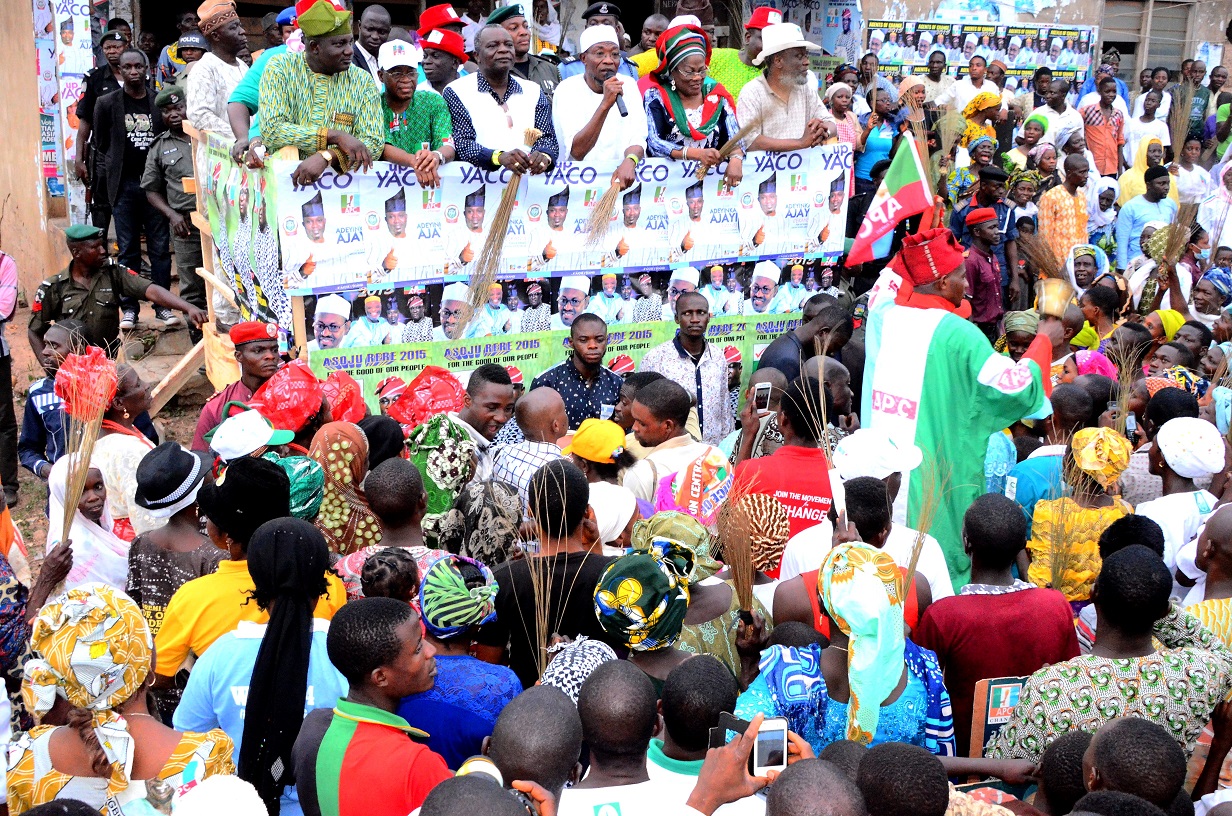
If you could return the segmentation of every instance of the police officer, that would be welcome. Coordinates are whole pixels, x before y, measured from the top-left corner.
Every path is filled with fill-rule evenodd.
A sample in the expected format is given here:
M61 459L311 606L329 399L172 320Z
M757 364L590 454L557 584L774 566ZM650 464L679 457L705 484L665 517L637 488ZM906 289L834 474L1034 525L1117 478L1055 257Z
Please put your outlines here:
M614 2L594 2L581 13L587 27L598 25L608 25L617 30L618 35L623 35L624 29L620 21L621 9ZM575 58L561 64L559 71L561 80L584 73L585 67L581 59ZM622 51L617 69L619 73L629 75L635 80L639 78L638 66Z
M73 259L66 269L43 281L36 292L31 308L32 314L27 333L34 356L41 358L44 344L42 339L47 327L56 321L71 317L85 325L84 335L90 344L102 347L111 355L118 350L120 330L120 297L144 298L157 305L183 312L193 326L199 329L208 318L204 311L109 258L103 230L89 225L73 225L66 230L66 242Z
M182 298L200 309L206 309L206 292L204 283L195 270L203 263L202 247L199 232L190 219L196 204L195 195L185 192L182 179L193 176L191 140L184 134L183 125L186 113L186 95L180 87L168 86L157 95L155 102L168 129L157 136L150 146L140 183L150 204L169 220L172 245L180 281L179 291Z
M555 63L541 56L531 53L532 34L524 7L520 2L497 8L489 15L487 21L488 25L500 25L510 32L514 42L515 62L511 73L537 84L545 95L551 98L556 86L560 80L560 73Z

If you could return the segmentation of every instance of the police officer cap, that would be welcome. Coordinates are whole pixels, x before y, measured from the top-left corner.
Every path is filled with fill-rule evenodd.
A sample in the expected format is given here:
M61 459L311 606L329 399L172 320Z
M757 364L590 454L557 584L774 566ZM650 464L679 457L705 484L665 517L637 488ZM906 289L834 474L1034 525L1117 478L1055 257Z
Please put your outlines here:
M172 105L183 103L185 100L184 91L178 87L170 86L163 89L157 96L155 100L157 107L161 108Z
M93 240L103 237L103 230L92 225L86 224L79 224L68 227L65 231L66 240L75 242Z
M588 19L597 15L612 16L618 19L621 18L622 14L620 7L613 3L607 2L596 2L587 7L582 14L583 19Z

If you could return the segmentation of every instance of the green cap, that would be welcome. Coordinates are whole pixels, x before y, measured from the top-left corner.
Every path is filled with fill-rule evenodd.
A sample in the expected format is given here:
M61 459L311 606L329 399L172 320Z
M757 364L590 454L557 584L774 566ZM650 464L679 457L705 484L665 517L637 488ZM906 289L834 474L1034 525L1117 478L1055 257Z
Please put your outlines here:
M78 224L68 227L65 231L65 235L68 241L83 241L101 238L104 236L104 230L89 224Z
M498 8L491 13L488 17L487 23L490 25L500 25L510 19L517 17L526 17L523 7L517 3Z
M170 86L163 89L157 96L155 100L156 105L160 108L170 105L184 103L185 99L185 94L181 88Z

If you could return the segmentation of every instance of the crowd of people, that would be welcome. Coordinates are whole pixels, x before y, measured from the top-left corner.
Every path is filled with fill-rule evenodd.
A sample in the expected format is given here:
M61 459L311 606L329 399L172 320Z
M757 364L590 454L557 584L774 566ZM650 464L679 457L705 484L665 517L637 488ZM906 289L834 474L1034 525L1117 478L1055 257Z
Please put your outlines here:
M5 791L9 813L203 813L343 815L738 813L784 815L1227 814L1232 802L1232 479L1232 238L1224 229L1232 198L1224 156L1232 130L1222 68L1146 71L1132 96L1110 51L1081 89L1038 69L1031 94L1004 89L1005 66L973 52L962 80L947 76L945 48L928 53L929 74L893 82L878 71L877 48L822 79L809 72L810 43L772 8L753 10L740 50L713 48L713 11L693 2L675 20L649 18L636 49L626 49L617 5L590 5L573 61L546 54L555 8L429 6L415 31L396 27L386 9L308 0L262 21L269 47L248 66L243 25L229 0L211 0L180 19L182 37L152 60L117 23L102 40L103 65L88 80L81 170L114 219L120 257L109 257L106 221L69 228L70 266L39 287L26 334L47 375L30 387L15 453L49 494L45 556L32 560L6 511L0 511L0 724L10 729ZM204 323L205 288L195 276L186 121L236 138L232 158L254 166L285 145L300 147L299 182L385 160L409 166L428 184L449 160L537 174L565 158L607 160L626 187L644 156L700 161L739 178L741 150L724 159L717 149L751 121L746 150L795 151L838 138L856 151L850 218L857 227L896 150L921 149L949 226L903 224L868 263L807 287L802 265L783 283L779 266L670 272L665 294L643 279L629 313L580 275L565 279L554 315L539 283L524 284L529 314L570 335L562 360L533 376L496 363L382 379L369 405L359 382L337 370L323 380L281 351L279 325L254 319L226 326L241 376L203 406L191 440L164 439L150 417L150 385L120 361L89 460L77 449L56 376L95 346L115 355L143 297L161 319ZM318 297L312 349L391 342L380 295ZM710 320L744 309L732 281L757 304L801 319L752 359L710 337ZM677 333L636 360L608 353L609 327L627 321L674 320ZM415 296L407 325L450 340L469 321L469 295L453 292L434 327ZM759 728L781 718L788 728L781 772L752 773ZM517 330L499 284L482 318L488 334ZM1155 120L1170 105L1189 105L1189 117ZM518 146L532 124L544 134L529 150Z

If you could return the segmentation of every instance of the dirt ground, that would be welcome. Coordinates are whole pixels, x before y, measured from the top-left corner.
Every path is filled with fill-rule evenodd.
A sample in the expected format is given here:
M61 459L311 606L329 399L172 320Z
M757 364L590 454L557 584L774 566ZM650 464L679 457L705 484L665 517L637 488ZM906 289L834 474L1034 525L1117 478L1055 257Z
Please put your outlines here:
M24 468L19 468L19 501L10 511L30 551L32 567L41 563L48 524L46 513L47 492L46 483ZM10 322L7 335L13 360L13 384L15 411L20 426L24 413L26 395L32 383L45 375L25 338L25 328L29 320L29 309L24 307L19 309ZM153 418L163 440L173 439L187 445L191 440L201 405L181 405L175 399ZM150 317L148 303L142 317Z

